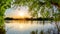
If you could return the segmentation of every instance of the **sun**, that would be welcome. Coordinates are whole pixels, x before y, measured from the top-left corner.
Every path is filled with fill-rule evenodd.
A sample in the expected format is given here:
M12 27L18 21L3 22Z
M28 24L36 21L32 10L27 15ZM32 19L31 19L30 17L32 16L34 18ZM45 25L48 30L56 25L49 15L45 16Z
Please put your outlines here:
M20 17L20 18L24 18L25 17L25 13L23 11L18 13Z
M24 13L22 12L18 14L21 16L24 16Z

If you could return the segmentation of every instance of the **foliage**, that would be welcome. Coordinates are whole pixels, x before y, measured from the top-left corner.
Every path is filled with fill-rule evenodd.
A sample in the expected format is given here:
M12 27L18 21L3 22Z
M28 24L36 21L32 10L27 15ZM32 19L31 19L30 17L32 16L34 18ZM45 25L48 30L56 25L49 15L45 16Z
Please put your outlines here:
M15 5L15 6L18 5L18 6L28 6L29 7L29 12L31 12L31 14L34 18L35 16L38 17L38 12L40 12L41 15L42 15L43 18L47 18L47 17L50 17L50 11L49 10L51 7L52 11L54 13L53 9L54 10L52 5L54 5L60 7L60 0L15 0L15 1L13 1L13 5ZM3 20L4 13L7 8L11 7L11 2L12 0L0 0L0 23L1 23L1 20L3 22L2 20ZM59 16L57 16L57 15L60 15L59 13L57 15L54 15L54 16L57 16L57 18L59 18ZM48 8L48 10L45 9ZM43 8L41 9L41 7ZM32 11L34 12L32 13ZM42 10L40 11L40 10ZM59 9L60 10L60 9ZM45 11L46 10L46 11ZM60 11L59 11L60 12ZM56 14L56 13L55 13Z
M30 15L35 16L37 15L37 10L38 12L40 8L38 8L44 4L44 2L39 1L41 0L36 1L38 0L15 0L14 4L17 5L22 6L20 5L24 6L25 5L29 7L29 10L30 12L35 11Z
M11 0L0 0L0 25L4 22L3 19L5 10L11 6Z
M22 6L28 6L29 8L29 12L31 12L31 14L34 18L35 16L38 17L38 13L39 11L43 18L45 18L50 17L51 13L50 13L52 10L52 16L54 16L54 17L60 14L54 15L54 11L53 6L54 5L58 7L60 7L60 0L15 0L13 4L15 5ZM47 7L48 9L45 11L45 10ZM51 9L51 11L48 10ZM41 8L42 6L42 10ZM59 8L56 9L59 9L60 10ZM32 13L32 11L33 11L33 12ZM57 12L57 11L56 10L56 12ZM60 11L59 10L59 12L60 12Z

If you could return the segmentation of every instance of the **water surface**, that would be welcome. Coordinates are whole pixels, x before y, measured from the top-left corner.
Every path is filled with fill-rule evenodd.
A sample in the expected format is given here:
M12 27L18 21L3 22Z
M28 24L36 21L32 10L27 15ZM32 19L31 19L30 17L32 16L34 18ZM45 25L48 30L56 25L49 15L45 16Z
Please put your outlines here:
M5 23L5 28L6 34L58 34L59 30L58 32L58 28L60 28L60 23L58 23L60 22L56 23L53 21L54 22L49 21L45 21L43 24L43 21L32 21L20 20L6 20ZM57 26L58 26L58 27L57 28Z

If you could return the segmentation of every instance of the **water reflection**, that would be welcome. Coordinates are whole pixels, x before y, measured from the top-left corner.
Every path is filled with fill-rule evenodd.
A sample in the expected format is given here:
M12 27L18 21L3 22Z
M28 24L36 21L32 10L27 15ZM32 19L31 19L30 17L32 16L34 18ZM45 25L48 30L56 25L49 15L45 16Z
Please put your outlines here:
M56 26L55 22L47 21L46 20L43 24L43 21L32 21L20 20L6 20L5 22L5 26L6 34L58 34L59 33L60 34L57 27ZM60 28L60 23L58 23L58 27Z

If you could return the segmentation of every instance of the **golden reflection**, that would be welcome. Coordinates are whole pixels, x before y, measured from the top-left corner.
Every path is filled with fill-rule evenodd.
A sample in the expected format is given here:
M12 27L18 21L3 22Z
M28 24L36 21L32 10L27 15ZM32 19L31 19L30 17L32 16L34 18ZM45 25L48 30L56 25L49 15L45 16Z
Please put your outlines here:
M8 27L12 27L14 29L21 30L25 30L29 29L33 27L33 28L37 26L35 25L39 25L37 24L32 24L31 21L27 21L29 22L27 24L26 21L21 21L23 20L19 21L21 20L15 21L13 20L12 22L7 24L6 22L6 26Z
M19 27L20 29L24 29L25 28L24 24L20 24Z

